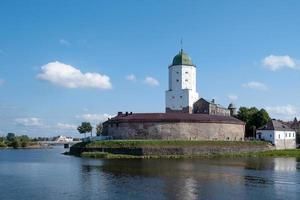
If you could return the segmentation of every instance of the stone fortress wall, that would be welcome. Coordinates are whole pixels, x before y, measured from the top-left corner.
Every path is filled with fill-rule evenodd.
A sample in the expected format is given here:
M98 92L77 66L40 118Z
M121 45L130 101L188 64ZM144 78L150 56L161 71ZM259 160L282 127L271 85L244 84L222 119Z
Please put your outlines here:
M104 130L103 134L106 135L111 136L115 139L165 139L174 140L178 139L187 140L209 140L240 141L244 140L244 132L245 128L244 124L219 123L197 122L119 122L115 123L108 123L104 125Z

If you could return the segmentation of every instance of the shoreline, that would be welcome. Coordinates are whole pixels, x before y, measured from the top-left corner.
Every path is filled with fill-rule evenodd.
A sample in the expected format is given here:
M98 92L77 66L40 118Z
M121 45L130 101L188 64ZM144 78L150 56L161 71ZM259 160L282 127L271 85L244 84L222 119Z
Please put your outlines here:
M70 147L70 151L65 153L65 155L70 155L82 157L112 159L146 159L155 158L153 159L162 158L174 159L183 158L206 158L229 157L300 157L300 149L282 150L275 150L275 147L266 142L254 141L198 141L176 140L112 140L110 141L97 141L86 143L78 143Z

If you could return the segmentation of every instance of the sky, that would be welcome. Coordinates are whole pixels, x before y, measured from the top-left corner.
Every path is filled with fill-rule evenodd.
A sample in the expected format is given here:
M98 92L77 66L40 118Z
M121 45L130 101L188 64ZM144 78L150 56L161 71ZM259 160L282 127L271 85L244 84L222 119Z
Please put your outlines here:
M254 0L250 1L230 0L172 0L156 1L144 0L108 1L94 0L85 1L79 0L29 0L25 1L9 0L1 0L0 5L0 136L10 132L37 137L55 136L60 134L79 137L76 128L82 121L90 121L93 125L115 115L118 111L141 112L165 112L165 92L168 87L168 67L181 47L180 42L182 38L184 51L188 53L197 67L197 89L201 97L208 99L216 98L217 103L226 106L232 101L238 106L265 108L273 118L291 120L295 117L300 117L300 0Z

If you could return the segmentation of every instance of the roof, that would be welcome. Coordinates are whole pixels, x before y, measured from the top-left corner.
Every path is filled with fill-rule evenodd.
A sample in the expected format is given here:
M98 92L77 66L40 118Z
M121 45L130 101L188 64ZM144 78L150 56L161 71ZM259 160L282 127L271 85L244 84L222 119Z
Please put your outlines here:
M215 100L214 99L211 101L208 100L203 98L201 98L196 101L196 102L200 101L204 101L208 103L209 104L211 104L217 106L219 108L226 109L228 109L223 106L214 102Z
M206 114L199 114L177 113L134 113L132 114L120 114L108 120L107 122L161 122L185 122L206 123L215 123L234 124L245 124L245 123L233 117L227 116L210 115Z
M172 66L177 65L193 65L192 61L189 55L184 52L183 52L182 48L181 50L173 59Z
M268 130L283 131L295 131L287 125L280 121L272 119L273 120L271 120L264 126L258 129L259 130Z

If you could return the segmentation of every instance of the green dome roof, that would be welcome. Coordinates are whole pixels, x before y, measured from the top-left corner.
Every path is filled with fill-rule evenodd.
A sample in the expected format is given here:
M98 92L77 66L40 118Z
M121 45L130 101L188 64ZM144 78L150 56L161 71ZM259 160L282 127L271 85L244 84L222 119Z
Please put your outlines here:
M191 57L185 53L184 53L182 49L181 50L173 59L173 61L172 65L193 65Z
M172 65L193 65L191 58L185 53L184 53L182 49L181 50L173 59Z

